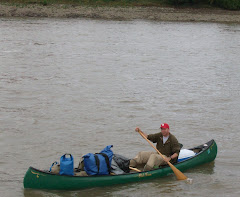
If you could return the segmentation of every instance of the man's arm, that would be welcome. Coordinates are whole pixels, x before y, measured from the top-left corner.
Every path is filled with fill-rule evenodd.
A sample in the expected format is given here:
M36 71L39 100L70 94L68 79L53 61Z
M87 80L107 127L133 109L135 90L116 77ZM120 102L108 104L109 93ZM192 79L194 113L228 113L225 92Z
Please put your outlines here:
M178 157L178 155L179 154L175 153L174 154L170 156L171 160L172 160Z
M171 140L173 144L173 149L172 150L173 154L169 157L170 160L168 161L176 159L179 155L180 150L180 146L178 141L174 135Z
M178 155L179 154L175 153L169 157L165 157L165 159L168 163L169 162L174 159L178 157Z

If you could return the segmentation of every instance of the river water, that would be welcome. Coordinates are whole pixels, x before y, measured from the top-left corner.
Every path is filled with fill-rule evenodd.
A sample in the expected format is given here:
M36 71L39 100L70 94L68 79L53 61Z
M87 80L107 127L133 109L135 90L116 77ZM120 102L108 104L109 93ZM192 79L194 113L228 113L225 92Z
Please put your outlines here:
M0 18L0 148L1 152L0 169L0 189L1 197L35 196L39 197L74 196L206 196L240 196L240 177L239 159L240 140L239 131L240 107L240 25L234 24L133 21L116 21L69 19L40 19ZM174 175L160 179L145 182L101 188L87 189L79 191L43 191L23 189L23 177L29 166L41 169L47 169L65 153L71 153L77 166L81 156L89 152L98 152L106 146L112 144L114 152L132 158L141 150L154 150L134 130L137 125L147 133L157 133L162 122L169 123L171 131L187 149L215 138L218 145L218 155L214 162L184 172L184 174L193 179L193 184L177 181Z

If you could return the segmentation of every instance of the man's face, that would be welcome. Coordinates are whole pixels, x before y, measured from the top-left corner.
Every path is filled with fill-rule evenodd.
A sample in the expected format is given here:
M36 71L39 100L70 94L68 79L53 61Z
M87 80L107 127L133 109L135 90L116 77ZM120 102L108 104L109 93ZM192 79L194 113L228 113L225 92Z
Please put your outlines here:
M167 128L161 128L161 132L164 137L167 137L169 134L169 129Z

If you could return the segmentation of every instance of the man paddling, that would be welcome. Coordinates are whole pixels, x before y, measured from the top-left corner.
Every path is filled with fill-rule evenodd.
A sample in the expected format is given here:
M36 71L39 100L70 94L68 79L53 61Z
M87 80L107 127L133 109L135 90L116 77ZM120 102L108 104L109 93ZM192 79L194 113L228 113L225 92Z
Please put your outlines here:
M160 125L161 132L154 134L150 134L148 135L143 132L138 127L134 130L137 132L141 131L145 137L154 143L157 143L156 147L159 151L161 153L165 156L165 162L164 160L157 152L153 152L143 151L138 153L136 157L130 160L130 165L131 167L135 167L139 164L145 164L144 169L144 171L152 170L155 167L160 167L158 166L167 164L166 162L176 163L177 161L180 150L180 146L175 136L170 133L170 129L168 123L164 123Z

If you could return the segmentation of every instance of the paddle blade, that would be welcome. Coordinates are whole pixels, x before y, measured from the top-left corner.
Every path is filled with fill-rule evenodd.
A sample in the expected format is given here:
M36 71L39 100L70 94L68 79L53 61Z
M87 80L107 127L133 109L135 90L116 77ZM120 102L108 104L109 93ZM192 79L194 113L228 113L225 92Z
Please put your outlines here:
M186 180L187 178L184 174L169 162L168 163L169 165L173 171L176 176L178 180Z

